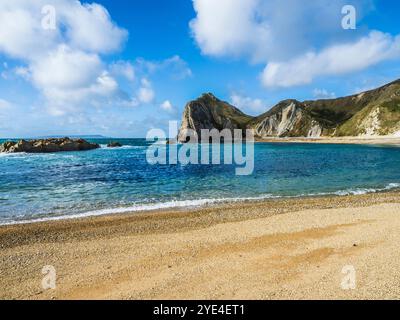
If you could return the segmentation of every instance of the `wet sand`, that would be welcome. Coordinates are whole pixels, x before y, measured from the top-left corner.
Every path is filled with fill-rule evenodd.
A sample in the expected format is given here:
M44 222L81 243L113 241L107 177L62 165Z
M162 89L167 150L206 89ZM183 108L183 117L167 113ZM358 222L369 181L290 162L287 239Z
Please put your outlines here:
M286 199L227 205L191 210L176 210L118 215L0 227L0 299L377 299L400 298L400 192L389 192L357 196ZM47 265L55 266L56 274L56 289L44 290L42 286L42 268ZM341 284L344 276L342 268L349 265L356 270L356 289L343 291Z

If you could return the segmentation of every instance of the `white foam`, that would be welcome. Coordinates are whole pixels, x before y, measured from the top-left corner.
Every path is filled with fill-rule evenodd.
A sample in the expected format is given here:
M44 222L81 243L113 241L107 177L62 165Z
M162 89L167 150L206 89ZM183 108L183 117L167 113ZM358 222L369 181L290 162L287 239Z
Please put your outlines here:
M151 204L139 204L127 207L112 208L96 210L70 215L65 215L25 220L5 222L0 222L0 225L5 225L28 224L40 222L67 220L115 214L120 214L138 212L154 211L163 209L186 208L193 208L224 203L233 203L251 201L260 201L268 199L291 198L296 198L318 196L323 196L334 195L338 196L357 195L387 191L394 189L400 188L400 183L391 183L386 186L387 187L374 189L370 188L360 188L343 190L335 192L327 193L303 194L292 196L280 196L268 194L256 197L207 199L171 201Z
M57 156L57 153L30 153L22 152L18 152L16 153L0 153L0 158L12 158L19 159L34 158L53 158Z
M356 195L361 195L380 192L387 191L394 189L400 188L400 183L391 183L386 186L387 187L374 189L372 188L363 188L347 189L329 193L329 192L310 194L303 194L299 196L320 196L335 195L339 196Z
M0 153L0 158L3 157L15 157L13 158L23 157L28 155L28 153L22 152L20 153Z
M113 150L130 149L141 149L146 147L144 146L138 146L124 145L120 147L109 147L105 144L102 144L101 146L100 144L101 150Z
M235 202L254 201L272 198L279 198L279 196L265 195L267 196L243 198L231 198L209 199L190 200L172 201L160 203L148 204L142 204L126 207L103 209L70 215L66 215L34 219L5 222L0 222L0 225L27 224L31 223L52 221L67 220L89 217L117 214L152 211L177 208L190 208L203 207L203 206L221 203Z
M342 196L347 195L361 195L365 194L374 193L391 190L393 189L400 188L400 184L398 183L390 183L390 184L383 188L378 189L366 188L350 189L342 191L339 191L334 194Z

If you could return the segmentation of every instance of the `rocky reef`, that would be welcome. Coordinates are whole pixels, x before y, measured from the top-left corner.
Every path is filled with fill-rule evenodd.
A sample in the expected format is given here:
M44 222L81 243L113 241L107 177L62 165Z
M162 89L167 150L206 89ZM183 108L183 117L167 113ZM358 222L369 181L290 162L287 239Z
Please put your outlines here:
M252 117L245 114L237 108L226 102L220 100L210 93L204 94L199 98L188 103L185 108L178 136L178 141L183 143L188 141L187 131L193 130L201 139L201 129L208 129L227 130L241 129L244 133L246 129L252 129L256 138L283 137L302 137L357 136L382 135L400 135L400 79L379 88L354 95L335 99L326 99L311 101L284 100L260 116Z
M29 153L50 153L72 151L83 151L96 149L101 147L97 144L91 143L83 139L57 138L50 139L23 140L17 142L11 141L6 142L0 145L0 152L5 153L18 153L22 152Z
M122 147L122 144L118 142L111 142L106 146L109 148L117 148Z

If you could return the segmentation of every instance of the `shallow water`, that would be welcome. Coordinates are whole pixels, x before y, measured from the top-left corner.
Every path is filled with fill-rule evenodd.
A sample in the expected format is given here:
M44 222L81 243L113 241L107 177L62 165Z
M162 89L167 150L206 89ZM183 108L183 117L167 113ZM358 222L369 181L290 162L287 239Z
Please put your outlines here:
M359 194L400 187L400 148L384 146L296 144L274 144L262 143L255 145L255 169L253 174L248 176L235 176L236 165L149 165L146 160L146 151L149 143L142 139L118 139L125 147L117 149L111 149L104 147L108 140L97 140L92 140L103 145L101 149L84 152L74 152L51 154L0 154L0 224L29 220L117 213L183 206L193 206L226 201L250 199L327 194Z

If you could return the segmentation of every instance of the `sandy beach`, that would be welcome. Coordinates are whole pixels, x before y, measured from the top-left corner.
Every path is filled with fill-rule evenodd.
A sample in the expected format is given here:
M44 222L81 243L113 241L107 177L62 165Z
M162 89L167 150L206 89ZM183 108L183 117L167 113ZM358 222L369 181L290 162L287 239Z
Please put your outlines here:
M128 214L0 227L0 299L379 299L400 298L400 252L398 244L400 240L400 192L389 192L357 196L306 198L275 200L253 203L232 204L201 209ZM49 265L54 266L56 273L56 289L42 289L42 267ZM343 267L351 265L356 272L356 289L342 290Z
M397 136L368 136L346 137L326 137L314 138L298 137L294 138L290 137L286 138L278 138L256 139L257 142L280 143L307 143L330 144L355 144L378 145L400 145L400 137L396 135Z

